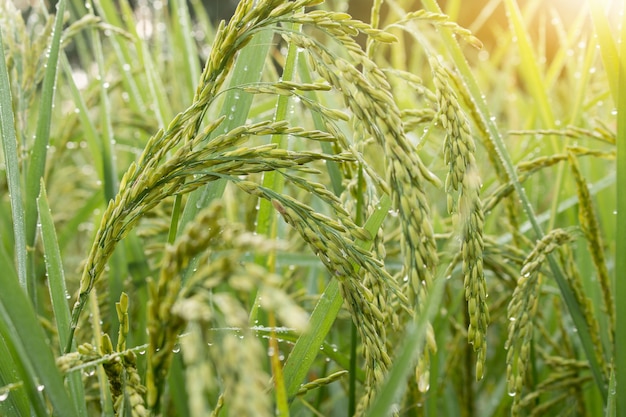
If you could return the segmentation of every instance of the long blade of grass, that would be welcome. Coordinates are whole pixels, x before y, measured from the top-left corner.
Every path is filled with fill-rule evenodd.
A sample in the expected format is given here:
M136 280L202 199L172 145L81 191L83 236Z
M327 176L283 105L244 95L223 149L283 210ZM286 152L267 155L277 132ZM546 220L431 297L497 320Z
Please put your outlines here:
M51 214L46 191L42 180L42 185L40 195L37 201L40 214L41 234L44 250L46 269L48 280L48 287L50 294L58 335L60 340L67 340L69 335L70 313L67 298L67 291L61 256L53 220Z
M44 249L46 269L48 280L48 287L50 294L59 340L65 340L69 337L70 319L70 312L67 300L68 293L66 287L61 255L54 225L43 180L42 179L40 195L37 201L38 205L39 217L41 225L41 233ZM86 404L82 380L80 373L75 372L69 375L69 387L72 399L76 408L81 416L87 416Z
M513 164L500 133L491 115L485 99L456 39L449 29L441 28L440 32L451 55L464 81L470 95L473 99L483 124L486 129L518 197L532 227L537 239L542 239L544 233L535 215L531 204L524 189L519 181ZM608 394L607 387L608 379L596 359L595 352L599 347L594 345L582 311L576 300L572 290L567 283L562 269L553 256L549 254L548 259L550 267L575 326L597 387L605 402ZM435 0L423 0L424 7L431 12L442 13Z
M615 265L615 285L616 317L623 317L616 322L616 331L614 351L615 357L615 376L617 391L615 397L617 401L616 409L619 417L626 417L626 320L626 273L626 226L626 188L626 21L625 10L622 10L622 26L618 72L619 87L616 93L618 117L617 128L617 215ZM611 73L611 68L606 70Z
M78 415L76 410L67 392L51 351L42 327L30 301L26 294L15 279L6 279L0 292L0 334L11 353L14 365L22 381L35 415L48 417L48 413L44 397L45 393L53 408L55 415L72 417Z
M27 289L27 253L25 217L22 196L22 190L20 182L19 161L12 103L10 83L6 65L2 34L0 30L0 133L2 137L2 144L6 169L7 181L13 220L14 247L17 266L18 280L23 289ZM8 274L0 274L0 282L10 279Z
M92 46L99 73L100 118L101 130L99 148L99 153L102 161L103 173L104 196L106 202L114 198L117 192L117 178L114 153L113 144L113 138L111 116L111 107L107 92L108 84L106 77L106 72L102 44L99 32L94 28L91 34L92 42Z
M80 92L73 78L72 69L67 58L64 55L61 59L66 81L65 82L72 96L77 114L82 126L84 138L93 157L93 163L98 174L99 179L104 182L104 171L102 159L98 157L99 153L99 137L95 126L90 117L87 105Z
M321 296L310 318L307 330L299 337L284 366L284 375L288 398L293 398L307 374L320 349L326 336L330 330L343 303L343 299L340 294L338 280L332 279ZM376 210L365 223L364 228L374 237L377 233L391 206L391 200L385 195L381 200ZM362 248L367 249L372 245L372 241L362 241L358 240L357 245Z
M29 400L23 387L9 348L2 337L0 340L0 398L4 398L4 401L0 401L0 415L7 416L23 416L29 414ZM7 260L0 257L0 265L4 265L3 261ZM12 278L15 279L15 271L13 271Z
M610 377L609 382L609 397L607 401L607 405L605 413L605 417L616 417L617 409L616 381L615 374L615 369L611 369Z
M40 416L45 415L45 408L43 396L35 390L37 385L32 383L30 376L34 374L32 364L19 360L17 351L20 350L19 342L11 336L14 332L9 323L2 320L0 323L0 337L3 345L1 351L7 355L1 365L6 366L2 371L3 376L9 374L9 377L15 377L20 384L21 382L23 389L16 390L12 395L18 396L14 399L21 401L27 401L26 409L29 411L24 415L31 415ZM4 308L0 303L0 317L4 312Z
M60 0L57 5L57 13L55 17L54 28L48 54L48 58L41 93L40 105L37 113L38 117L34 144L28 163L28 170L26 182L26 231L27 243L32 246L35 240L37 216L38 216L36 200L39 194L40 180L44 176L48 148L53 107L53 103L56 86L60 45L63 26L63 21L66 5L66 0Z

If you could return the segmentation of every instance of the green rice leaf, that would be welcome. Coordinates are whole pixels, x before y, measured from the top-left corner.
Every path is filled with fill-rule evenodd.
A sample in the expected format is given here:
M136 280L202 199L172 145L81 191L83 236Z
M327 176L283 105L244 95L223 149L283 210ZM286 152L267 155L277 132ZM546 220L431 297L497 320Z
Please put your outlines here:
M70 313L69 307L67 303L67 290L65 282L65 277L55 229L45 189L45 185L42 180L40 196L37 201L40 214L41 232L42 240L44 247L45 261L51 300L60 340L67 340L69 335Z
M19 160L17 149L17 141L15 129L9 76L7 70L1 30L0 32L0 131L5 162L8 188L13 220L13 230L15 254L17 262L17 270L19 283L25 290L27 286L27 251L25 217L22 196L22 190L20 181ZM9 279L9 274L0 274L0 282Z
M0 338L0 396L6 399L0 402L0 415L7 416L20 416L29 414L29 400L24 389L10 350L3 338ZM12 279L15 279L15 271L12 271ZM2 262L5 259L0 259Z
M10 353L16 371L23 384L31 406L36 416L48 417L46 399L50 401L55 415L72 417L78 415L73 402L67 392L61 376L56 366L52 351L30 301L15 279L6 279L0 292L0 335L4 340Z
M40 196L37 201L38 205L39 217L41 225L41 233L44 249L46 269L48 280L48 284L59 340L65 340L69 337L70 319L70 310L67 302L68 294L65 281L65 275L63 269L62 260L55 229L45 189L45 185L42 179ZM80 410L80 415L87 416L87 411L85 405L85 401L83 385L80 373L75 373L69 374L69 387L71 391L71 397L77 410Z
M59 54L66 0L60 0L57 5L57 9L52 36L41 93L41 98L39 107L36 133L32 153L29 159L26 187L26 229L27 243L32 246L35 240L37 216L37 207L36 200L39 194L40 180L43 176L45 171L47 153L49 142L54 98L56 87Z

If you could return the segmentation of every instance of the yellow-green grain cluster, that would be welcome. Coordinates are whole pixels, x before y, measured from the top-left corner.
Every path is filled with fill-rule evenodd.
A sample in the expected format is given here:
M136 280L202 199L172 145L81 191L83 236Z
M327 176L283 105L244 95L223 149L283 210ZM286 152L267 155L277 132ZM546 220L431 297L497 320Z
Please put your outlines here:
M571 149L568 153L568 158L573 175L575 180L579 203L579 222L582 230L587 240L590 254L597 272L598 280L602 292L603 308L609 319L609 337L612 342L614 338L615 326L615 303L613 297L613 293L605 256L605 251L600 232L600 226L597 219L596 211L593 206L587 182L581 173L577 157Z
M505 346L507 353L506 361L507 365L507 385L509 394L515 397L512 412L515 416L520 411L519 401L524 383L524 376L527 370L529 360L534 321L538 305L539 289L541 281L540 269L548 255L560 246L572 240L571 235L562 229L555 229L538 242L533 250L525 260L512 297L508 307L508 316L509 320L508 337Z
M205 146L214 131L224 119L215 120L200 132L200 127L208 108L216 97L232 68L236 54L251 38L256 31L304 7L319 4L320 0L303 0L286 3L275 0L267 0L253 6L253 2L243 2L227 26L223 21L218 29L211 53L203 72L193 102L190 107L175 117L166 128L159 131L149 140L138 162L130 166L121 181L118 194L109 204L104 214L82 275L78 299L72 313L72 336L89 293L102 272L116 245L132 228L143 214L161 202L165 197L189 192L208 182L219 178L223 174L239 175L288 167L294 165L305 164L313 159L301 156L289 163L289 153L267 146L253 149L240 147L230 152L226 150L240 144L253 135L293 134L284 123L259 123L252 126L240 126L211 140L211 145ZM71 338L67 342L67 352L71 345ZM247 160L261 157L254 162ZM170 152L175 154L168 158ZM270 163L266 157L273 159Z
M489 313L486 300L487 290L483 267L483 239L484 217L479 193L481 182L475 158L475 146L467 117L461 108L456 94L451 87L450 75L437 58L431 58L430 62L433 72L439 107L437 117L446 133L444 141L444 162L449 166L445 182L445 190L448 195L448 212L456 213L461 235L461 250L463 265L464 285L469 317L468 340L472 345L477 354L476 369L476 379L482 379L486 355L486 335L489 318ZM458 198L455 206L453 193L458 193Z
M285 177L293 183L328 201L329 205L336 209L341 223L322 215L300 202L286 195L281 195L249 181L240 181L236 182L239 187L250 194L269 199L288 224L292 226L307 243L333 276L340 281L340 289L363 342L366 361L365 373L366 375L365 394L359 405L358 414L362 413L373 398L376 387L383 381L391 362L387 349L386 336L386 324L389 317L382 313L389 310L387 300L394 296L398 299L400 305L407 309L407 301L391 276L384 270L381 262L369 252L357 247L353 239L369 240L371 236L354 224L342 207L336 205L336 197L312 183L289 176ZM364 273L367 279L363 279Z
M312 68L329 83L342 92L346 104L353 114L354 120L358 120L363 126L364 131L372 137L384 151L387 164L387 176L390 189L385 186L384 191L391 191L402 223L403 231L403 252L405 275L409 278L403 284L410 301L419 312L419 302L425 298L425 291L432 281L432 273L437 260L430 211L424 191L425 181L437 181L431 173L427 170L406 138L403 128L400 112L391 95L391 89L384 74L364 53L361 49L348 46L349 59L340 58L330 53L320 44L312 39L296 34L286 34L285 38L308 51ZM368 34L376 33L375 40L390 41L391 37L369 31ZM425 374L427 361L422 361L421 369ZM356 64L362 66L362 71L357 70ZM337 24L347 24L344 20ZM428 350L423 357L428 358Z
M148 304L148 322L149 346L147 357L147 368L148 406L152 409L158 409L161 396L172 358L172 352L178 340L179 333L184 330L185 322L180 316L172 313L172 309L179 296L182 283L182 275L191 259L206 248L210 243L221 231L217 223L222 211L222 205L216 204L205 210L187 227L175 244L166 248L158 281L150 284L150 300Z

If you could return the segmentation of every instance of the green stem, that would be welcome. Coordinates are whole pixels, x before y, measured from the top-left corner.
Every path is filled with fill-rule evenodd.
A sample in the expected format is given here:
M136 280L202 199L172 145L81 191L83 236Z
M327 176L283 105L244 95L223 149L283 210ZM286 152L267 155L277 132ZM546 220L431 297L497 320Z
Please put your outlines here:
M256 232L261 236L267 236L271 241L277 238L277 227L275 211L269 200L262 199L259 203ZM272 369L274 379L276 408L278 416L289 417L289 405L283 373L275 353L272 357ZM291 81L294 77L299 53L296 44L290 43L288 49L285 64L282 75L282 80ZM283 176L275 171L267 171L263 177L263 186L278 193L282 193L285 181ZM276 102L275 121L283 121L288 119L290 101L290 97L285 95L279 95ZM269 272L275 272L276 266L275 250L268 255L259 255L254 258L256 263L267 267ZM286 143L284 135L272 135L271 143L276 144L278 148L285 148ZM252 304L251 322L258 320L258 293L257 298ZM294 32L301 31L301 24L293 24L291 28ZM274 315L273 311L269 311L270 327L273 327ZM277 345L274 335L269 340L270 345Z

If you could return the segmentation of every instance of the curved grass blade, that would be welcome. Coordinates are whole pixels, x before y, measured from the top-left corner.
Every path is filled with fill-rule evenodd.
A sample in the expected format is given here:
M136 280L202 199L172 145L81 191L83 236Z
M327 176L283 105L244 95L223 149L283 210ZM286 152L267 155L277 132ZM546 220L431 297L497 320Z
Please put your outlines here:
M6 279L0 292L0 334L10 351L15 369L22 381L34 414L38 416L48 416L46 398L50 401L55 415L71 417L78 415L66 390L60 373L56 366L52 351L30 301L15 279Z
M27 253L25 217L22 199L22 189L20 183L19 161L12 103L10 83L6 65L2 36L0 30L0 131L4 156L9 194L13 220L13 228L15 255L17 263L17 270L19 283L25 290L27 287ZM0 278L0 282L8 280L9 276L5 273Z
M48 280L48 285L58 333L60 340L66 340L69 336L70 312L67 302L67 292L62 262L55 229L50 210L45 186L42 180L40 196L37 201L40 214L41 230L41 235L44 248L45 261Z
M56 85L60 44L62 33L63 21L66 5L66 0L60 0L57 5L57 9L51 43L49 49L49 54L41 92L40 106L37 113L38 117L35 138L32 153L28 162L28 170L26 182L26 231L27 243L32 246L35 240L37 216L38 216L36 200L39 194L40 180L44 176L49 139L54 97Z
M45 261L48 280L48 287L50 294L59 340L65 340L69 337L70 319L70 312L67 300L67 293L61 255L55 229L48 202L47 194L45 190L45 186L42 179L40 196L37 201L38 205L39 217L41 225L41 235L44 247ZM87 416L86 404L83 386L80 373L73 373L69 375L69 386L75 406L82 416Z
M5 398L0 403L0 415L5 416L21 415L29 415L29 401L18 374L10 351L4 339L0 338L0 398Z
M616 370L612 369L610 374L609 385L609 397L607 400L607 405L605 413L605 417L615 417L617 408L616 387L615 371Z

